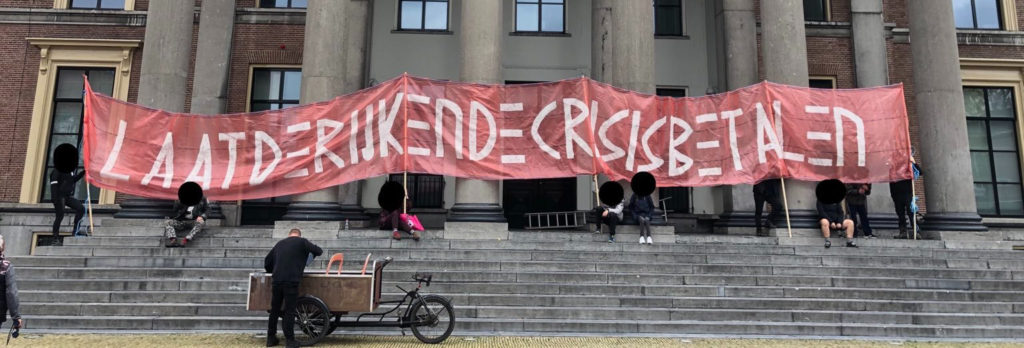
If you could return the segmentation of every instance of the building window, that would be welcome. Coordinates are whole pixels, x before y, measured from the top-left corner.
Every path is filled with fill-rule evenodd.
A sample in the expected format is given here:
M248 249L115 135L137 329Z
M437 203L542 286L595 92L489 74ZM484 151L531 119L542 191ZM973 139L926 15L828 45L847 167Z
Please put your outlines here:
M834 77L811 77L808 82L808 87L812 88L827 89L836 89L836 81Z
M964 29L993 29L997 30L1002 28L1001 17L1001 7L998 0L953 0L954 21L957 28Z
M656 89L656 96L679 97L687 97L687 89L682 87L660 87Z
M250 112L282 109L298 105L300 96L301 80L301 70L293 68L258 68L253 70L250 104Z
M84 84L83 75L87 76L94 91L107 95L113 95L115 76L115 68L92 68L60 67L57 72L51 120L51 125L47 143L46 166L42 183L40 202L50 202L51 189L49 177L54 169L51 156L58 145L65 143L71 144L81 149L83 137L82 133ZM89 186L89 196L93 203L99 203L100 189L94 186ZM83 200L87 197L85 184L76 185L75 196ZM84 158L80 158L78 170L84 170L83 162Z
M1024 215L1018 143L1017 124L1013 88L964 87L964 94L974 186L978 212L983 215L1010 216L1019 216Z
M516 32L545 32L564 33L565 12L564 0L516 0Z
M67 8L78 9L93 9L116 10L121 10L125 9L125 0L71 0Z
M448 30L448 0L401 0L399 6L399 30L422 30L427 31L431 30L442 31Z
M804 16L804 20L808 21L825 22L830 20L830 0L803 0Z
M302 9L307 8L307 0L260 0L259 4L261 8L295 8Z
M409 196L409 208L444 208L444 188L445 184L444 177L440 175L420 174L408 174L407 179L407 189ZM388 181L403 183L403 174L390 174Z
M682 0L655 0L654 4L655 36L683 36L683 11Z

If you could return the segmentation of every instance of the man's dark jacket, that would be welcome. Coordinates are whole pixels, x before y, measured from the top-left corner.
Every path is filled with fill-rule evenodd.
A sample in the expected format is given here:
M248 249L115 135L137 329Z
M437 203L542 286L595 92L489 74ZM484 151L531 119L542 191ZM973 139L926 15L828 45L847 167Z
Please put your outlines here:
M209 204L206 198L204 196L197 205L192 205L191 217L189 214L188 206L183 204L179 201L174 201L174 213L173 218L176 220L194 220L199 217L203 217L205 221L207 218L207 213L209 210Z
M311 252L315 256L319 256L324 252L321 248L304 238L296 236L292 236L279 241L265 257L265 271L272 273L272 279L274 283L300 283L308 257Z

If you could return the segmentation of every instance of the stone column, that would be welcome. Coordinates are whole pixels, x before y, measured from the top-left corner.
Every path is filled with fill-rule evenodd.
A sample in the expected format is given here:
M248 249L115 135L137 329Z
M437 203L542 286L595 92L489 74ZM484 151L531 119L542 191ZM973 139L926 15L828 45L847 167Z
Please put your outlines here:
M172 1L153 1L148 8L138 95L138 103L143 106L175 112L184 112L184 108L191 53L191 43L194 18L194 0L174 0ZM171 202L130 196L121 205L121 210L114 216L118 218L136 218L159 219L167 215L171 209Z
M365 88L365 64L368 28L371 0L345 0L347 17L345 27L345 61L343 95ZM354 221L356 225L362 225L368 218L362 205L361 198L363 181L357 181L338 186L338 197L337 201L341 206L345 218ZM375 196L377 192L371 192Z
M235 0L207 0L202 2L195 64L193 78L193 89L190 112L197 114L215 115L224 113L226 106L228 80L235 10ZM224 221L226 225L237 225L238 205L229 202L226 207L231 217L230 221ZM222 209L222 204L211 202L211 210L210 219L225 219Z
M803 15L803 0L773 0L771 1L761 1L761 36L762 42L761 50L766 79L774 82L798 86L808 86L808 70L805 27ZM792 180L785 180L789 214L793 228L819 228L815 210L816 199L815 192L815 183Z
M758 66L757 55L752 53L757 52L757 27L754 0L726 0L721 3L724 28L726 85L727 91L758 83ZM750 233L750 227L754 226L753 213L754 207L752 193L752 185L736 185L732 186L723 186L720 191L723 196L724 211L715 227L731 234L742 233ZM739 228L733 232L731 228Z
M473 0L461 2L460 26L458 33L460 41L460 80L467 82L497 84L503 84L502 51L504 34L502 0ZM455 204L451 209L448 219L450 227L452 222L473 222L500 223L507 232L507 225L499 200L499 182L480 180L457 178Z
M922 228L935 231L986 231L977 212L970 161L956 32L954 26L952 4L947 1L907 0L907 11L910 16L910 29L916 111L920 133L921 149L921 165L926 171L925 186L927 194L927 214Z
M343 94L345 87L345 34L346 24L349 19L346 13L345 1L323 0L310 0L307 8L303 52L302 77L300 97L300 104L320 102ZM288 211L282 219L288 221L340 221L346 218L342 213L341 207L338 203L338 187L331 187L294 196L288 207Z
M889 83L888 72L887 50L884 24L882 15L883 5L881 0L862 0L851 2L852 22L852 35L854 47L854 63L856 71L857 86L862 88L887 85ZM875 228L889 226L895 223L890 218L895 216L889 188L887 183L876 183L872 188L872 193L868 198L868 208L872 223ZM882 222L888 223L883 226Z

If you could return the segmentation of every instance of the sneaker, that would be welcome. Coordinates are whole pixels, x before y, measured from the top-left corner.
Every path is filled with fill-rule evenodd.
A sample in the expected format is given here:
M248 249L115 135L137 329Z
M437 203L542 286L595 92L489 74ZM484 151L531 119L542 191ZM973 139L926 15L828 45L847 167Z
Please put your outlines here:
M181 240L180 247L185 247L186 245L190 240L189 238L184 238Z
M608 240L609 243L613 243L615 242L615 238L614 236L610 236Z
M419 231L413 231L412 233L412 237L415 241L419 241L421 237Z
M653 244L653 240L651 236L647 236L649 237L646 237L646 241L649 245Z
M62 240L58 238L57 239L53 239L53 240L50 245L51 246L62 246Z
M825 242L824 246L826 249L831 247L831 243L830 240L826 239Z
M392 237L396 240L401 240L401 234L396 230L394 230L392 234Z
M274 347L280 344L280 343L279 339L275 336L271 336L273 337L268 337L267 340L266 346L269 347Z
M872 234L869 234L864 236L865 239L874 239L878 238L876 236Z
M858 245L852 240L848 241L847 240L846 246L849 247L854 248L858 248Z
M601 229L599 228L598 228L592 233L596 234L600 234L601 233Z

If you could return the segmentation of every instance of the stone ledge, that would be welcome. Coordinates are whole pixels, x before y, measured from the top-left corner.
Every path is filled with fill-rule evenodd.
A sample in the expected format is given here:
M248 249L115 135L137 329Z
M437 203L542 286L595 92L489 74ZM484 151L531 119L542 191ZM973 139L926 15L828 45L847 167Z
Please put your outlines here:
M1 8L0 13L0 23L35 24L49 24L56 23L74 25L113 26L145 27L147 15L145 11L106 11L63 9L36 9L14 8Z

